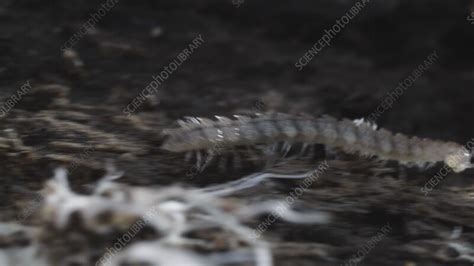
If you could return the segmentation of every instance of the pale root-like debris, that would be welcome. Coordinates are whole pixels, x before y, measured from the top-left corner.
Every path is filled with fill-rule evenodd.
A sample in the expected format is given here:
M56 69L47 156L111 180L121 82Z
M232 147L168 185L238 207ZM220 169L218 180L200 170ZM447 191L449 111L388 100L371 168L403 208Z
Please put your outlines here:
M176 186L160 188L147 188L133 187L114 182L122 175L109 167L109 173L100 181L90 195L76 193L70 188L65 169L56 169L54 178L46 183L44 204L42 210L42 219L58 230L65 230L71 222L73 213L81 217L83 228L95 234L106 234L115 230L126 231L141 221L158 233L156 240L144 242L132 239L128 245L112 256L103 256L99 265L119 265L123 262L146 263L153 265L175 265L191 261L191 265L218 265L242 260L254 262L258 266L269 266L273 264L271 245L262 239L256 239L252 237L253 230L243 223L253 220L261 214L270 213L277 207L279 201L265 201L259 204L241 204L217 195L219 194L196 189L186 189ZM241 244L236 247L234 243L226 253L234 255L228 257L228 262L222 251L204 255L196 253L192 247L212 248L215 243L205 239L188 238L189 233L210 229L228 236L228 241ZM289 208L281 213L282 220L294 223L327 223L329 216L322 212L306 213L299 213ZM246 254L238 258L236 254ZM104 223L104 216L108 217Z

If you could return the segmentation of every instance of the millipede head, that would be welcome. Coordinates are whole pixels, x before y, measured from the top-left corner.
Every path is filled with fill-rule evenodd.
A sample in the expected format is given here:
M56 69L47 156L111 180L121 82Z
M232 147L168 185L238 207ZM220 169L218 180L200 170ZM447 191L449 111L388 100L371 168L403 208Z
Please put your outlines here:
M463 171L469 168L473 168L474 166L474 165L471 161L473 157L471 152L464 148L462 148L462 149L455 153L449 155L445 158L444 162L456 172L458 173Z

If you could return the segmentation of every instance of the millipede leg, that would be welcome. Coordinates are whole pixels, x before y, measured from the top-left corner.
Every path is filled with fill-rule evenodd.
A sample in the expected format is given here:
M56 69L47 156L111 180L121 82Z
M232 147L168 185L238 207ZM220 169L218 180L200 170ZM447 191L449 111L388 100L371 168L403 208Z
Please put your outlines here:
M203 165L200 167L200 171L202 171L209 166L214 159L215 158L214 154L211 149L209 152L208 150L208 152Z
M302 147L299 154L300 157L304 157L304 154L305 156L307 150L310 145L308 143L304 143L303 142Z
M290 151L292 147L292 145L288 142L284 142L283 146L282 150L283 148L283 157L286 157Z
M235 169L241 169L242 167L242 159L240 155L236 152L235 151L232 153L233 157L233 164Z
M196 154L196 165L198 169L200 169L202 165L202 156L201 151L197 151Z
M228 156L222 156L219 161L218 166L219 170L222 172L224 172L226 170L228 162Z

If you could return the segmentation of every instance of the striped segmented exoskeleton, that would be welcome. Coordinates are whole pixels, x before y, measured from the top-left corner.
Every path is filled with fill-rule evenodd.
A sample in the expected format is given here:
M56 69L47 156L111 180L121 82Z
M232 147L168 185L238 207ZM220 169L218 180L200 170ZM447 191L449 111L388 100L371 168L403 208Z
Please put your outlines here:
M375 125L359 120L352 121L347 119L339 120L329 116L324 116L317 118L304 116L273 113L271 114L262 114L252 117L235 115L235 120L224 117L216 116L217 120L212 120L204 118L190 117L185 121L179 120L180 128L163 130L167 137L162 146L163 149L174 152L182 152L202 150L211 150L216 146L221 149L260 144L270 144L279 142L313 144L323 144L332 148L339 148L345 152L377 157L382 160L394 160L404 165L426 167L442 161L458 173L474 166L470 163L472 154L460 144L415 137L409 137L400 133L395 134L385 129L377 129Z

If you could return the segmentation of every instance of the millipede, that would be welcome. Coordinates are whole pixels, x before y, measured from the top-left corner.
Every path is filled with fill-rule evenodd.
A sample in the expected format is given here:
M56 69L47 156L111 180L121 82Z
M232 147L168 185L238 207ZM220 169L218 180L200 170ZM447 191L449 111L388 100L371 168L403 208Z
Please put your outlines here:
M416 137L411 137L384 129L378 129L377 126L361 119L355 120L344 119L340 120L330 116L313 117L305 115L294 115L278 113L266 113L253 116L234 115L234 119L217 115L215 120L198 117L185 117L185 120L178 120L179 128L166 129L162 132L166 137L161 148L172 152L185 152L206 150L212 154L215 147L222 149L231 149L241 146L248 146L283 142L290 145L298 143L304 146L314 144L322 144L330 148L336 148L348 153L374 157L386 161L396 161L403 165L423 168L432 166L438 162L443 162L455 172L461 172L474 166L471 162L472 156L471 152L463 146L457 143Z

